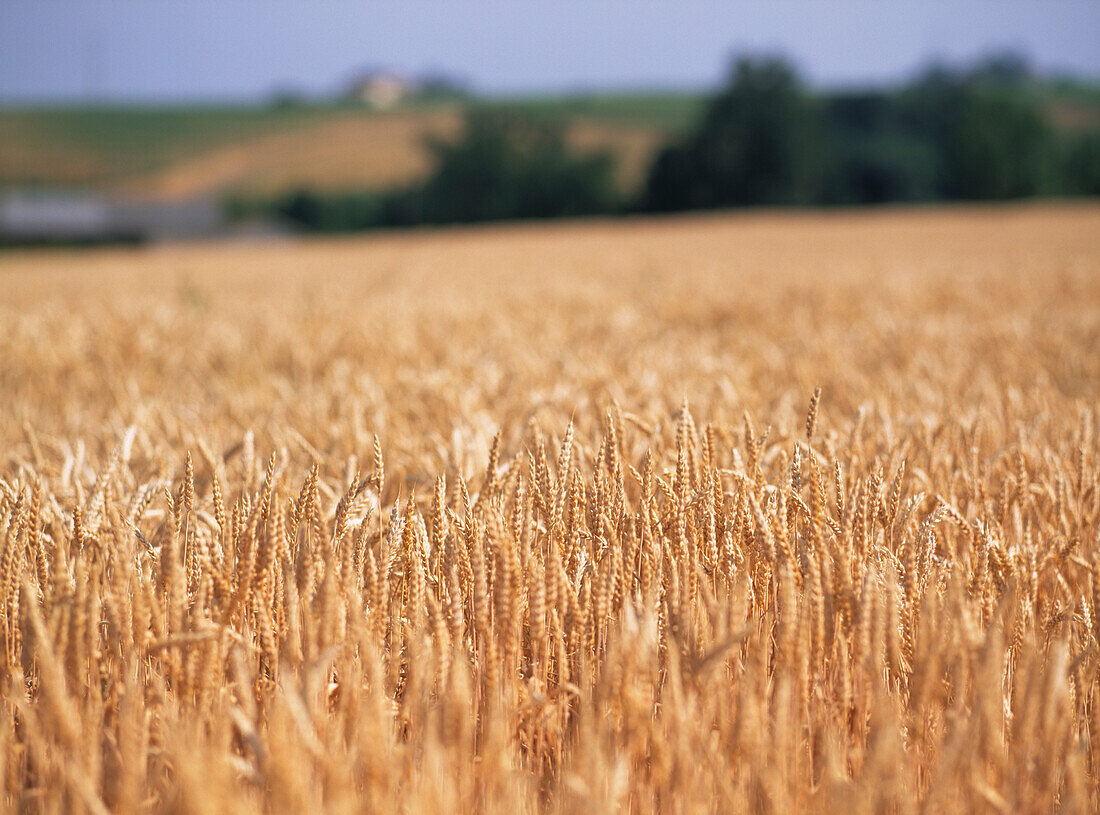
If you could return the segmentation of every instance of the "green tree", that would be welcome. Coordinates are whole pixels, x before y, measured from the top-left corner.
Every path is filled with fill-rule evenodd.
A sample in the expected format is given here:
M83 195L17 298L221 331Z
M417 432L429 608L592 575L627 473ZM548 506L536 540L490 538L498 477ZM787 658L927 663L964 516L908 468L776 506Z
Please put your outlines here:
M863 91L836 94L826 99L824 110L826 138L826 165L822 202L829 204L864 204L894 201L914 201L933 199L937 193L936 181L937 157L934 144L919 128L914 127L903 99L888 91Z
M1025 97L979 86L966 89L947 116L941 143L943 166L943 192L947 197L961 199L1004 199L1032 196L1052 191L1054 184L1055 143L1052 133L1037 106Z
M462 136L455 142L433 140L428 143L434 157L434 171L421 187L406 192L398 206L404 206L409 216L427 222L468 222L518 218L546 218L607 212L619 207L619 198L614 179L614 163L609 153L574 154L567 145L560 125L524 117L504 110L487 108L469 113Z
M1078 137L1070 147L1065 162L1064 174L1066 191L1076 195L1100 196L1100 132L1093 131Z
M683 142L669 146L658 155L646 184L646 207L656 210L667 210L747 205L811 204L818 199L821 177L821 162L818 111L805 93L793 68L780 58L744 59L736 61L726 87L710 104L699 126Z

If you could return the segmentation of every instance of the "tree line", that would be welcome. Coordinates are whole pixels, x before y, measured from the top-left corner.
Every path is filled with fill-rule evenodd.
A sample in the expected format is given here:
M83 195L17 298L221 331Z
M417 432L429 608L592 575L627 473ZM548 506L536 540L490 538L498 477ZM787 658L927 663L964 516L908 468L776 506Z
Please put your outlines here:
M696 125L657 152L640 191L626 195L617 184L612 154L570 150L562 123L522 114L506 107L480 106L469 109L462 134L456 141L430 140L433 171L425 180L392 191L337 194L300 191L264 203L264 209L306 230L335 231L378 227L756 206L833 206L898 202L1004 200L1033 196L1100 195L1100 132L1096 128L1071 136L1056 129L1045 112L1024 60L1008 55L989 59L967 70L934 67L900 88L812 93L789 62L777 57L741 58L734 62L724 87L709 101Z

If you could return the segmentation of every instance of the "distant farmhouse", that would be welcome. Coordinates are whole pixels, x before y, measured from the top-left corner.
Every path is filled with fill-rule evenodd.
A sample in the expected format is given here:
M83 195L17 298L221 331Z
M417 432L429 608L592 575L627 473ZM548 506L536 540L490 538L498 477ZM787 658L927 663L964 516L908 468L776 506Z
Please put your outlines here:
M359 75L349 84L346 93L346 98L366 105L374 109L383 110L392 108L414 96L419 91L419 82L386 71L371 71Z
M225 225L222 209L216 201L204 199L167 202L118 199L92 193L49 190L0 190L0 243L65 243L136 242L191 239L214 236L224 231Z

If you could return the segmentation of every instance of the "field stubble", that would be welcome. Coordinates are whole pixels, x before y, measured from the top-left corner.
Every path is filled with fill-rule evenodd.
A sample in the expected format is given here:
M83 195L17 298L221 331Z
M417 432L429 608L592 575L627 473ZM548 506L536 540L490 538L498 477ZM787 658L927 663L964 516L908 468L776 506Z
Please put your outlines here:
M1100 491L1095 424L1100 380L1100 213L1095 206L698 218L415 233L323 242L12 254L0 257L0 665L0 812L620 811L1085 812L1100 808Z

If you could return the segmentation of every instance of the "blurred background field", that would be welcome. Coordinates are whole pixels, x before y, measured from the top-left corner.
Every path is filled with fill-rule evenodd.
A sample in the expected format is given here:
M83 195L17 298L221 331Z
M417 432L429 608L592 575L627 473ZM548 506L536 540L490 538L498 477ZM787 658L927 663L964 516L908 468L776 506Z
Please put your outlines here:
M162 200L198 196L232 197L285 194L301 191L323 194L390 190L425 179L435 164L425 139L455 140L461 133L464 118L485 109L560 131L571 152L604 152L614 163L615 190L625 206L641 196L659 150L696 128L710 100L705 93L654 93L537 96L500 100L469 98L420 101L415 97L380 110L365 104L288 102L260 105L43 107L0 109L0 184L9 187L85 189L135 194ZM1100 124L1100 85L1044 82L1036 78L1021 78L986 91L1013 104L1042 127L1050 162L1049 175L1021 194L1092 192L1094 180L1058 163L1095 160L1072 153L1090 149ZM903 96L903 92L865 91L819 95L825 127L843 128L861 105L872 116ZM855 124L886 148L895 135L886 123L871 120ZM946 193L932 188L918 196L901 189L892 195L902 200L941 198ZM881 172L906 173L904 154ZM919 173L920 155L909 161ZM1002 197L995 191L973 197Z
M137 11L107 2L98 17L74 4L66 16L51 16L50 7L13 6L8 48L0 58L0 241L20 243L276 235L451 223L755 207L823 207L1097 196L1100 192L1100 61L1085 35L1100 19L1087 5L1019 2L1000 9L985 3L961 13L935 2L920 11L841 5L828 16L811 4L739 14L705 3L690 4L675 18L614 3L602 9L573 7L558 14L483 6L404 14L337 4L328 15L253 20L238 9L218 13L222 27L196 27L177 4L162 1ZM166 49L164 61L133 38L143 34ZM177 34L170 43L155 38L169 23ZM56 29L53 40L37 39L47 23Z
M423 178L431 169L430 154L423 142L424 136L457 137L465 113L490 103L476 98L420 102L413 99L382 111L351 103L290 103L262 105L40 107L0 109L0 184L102 189L164 197L291 192L302 188L323 193L386 189ZM492 107L563 128L570 146L578 150L607 150L615 159L623 193L638 193L658 149L694 126L708 103L704 92L561 95L497 100ZM1055 139L1069 144L1100 129L1100 84L1074 84L1033 81L1008 90L1008 95L1033 108Z

